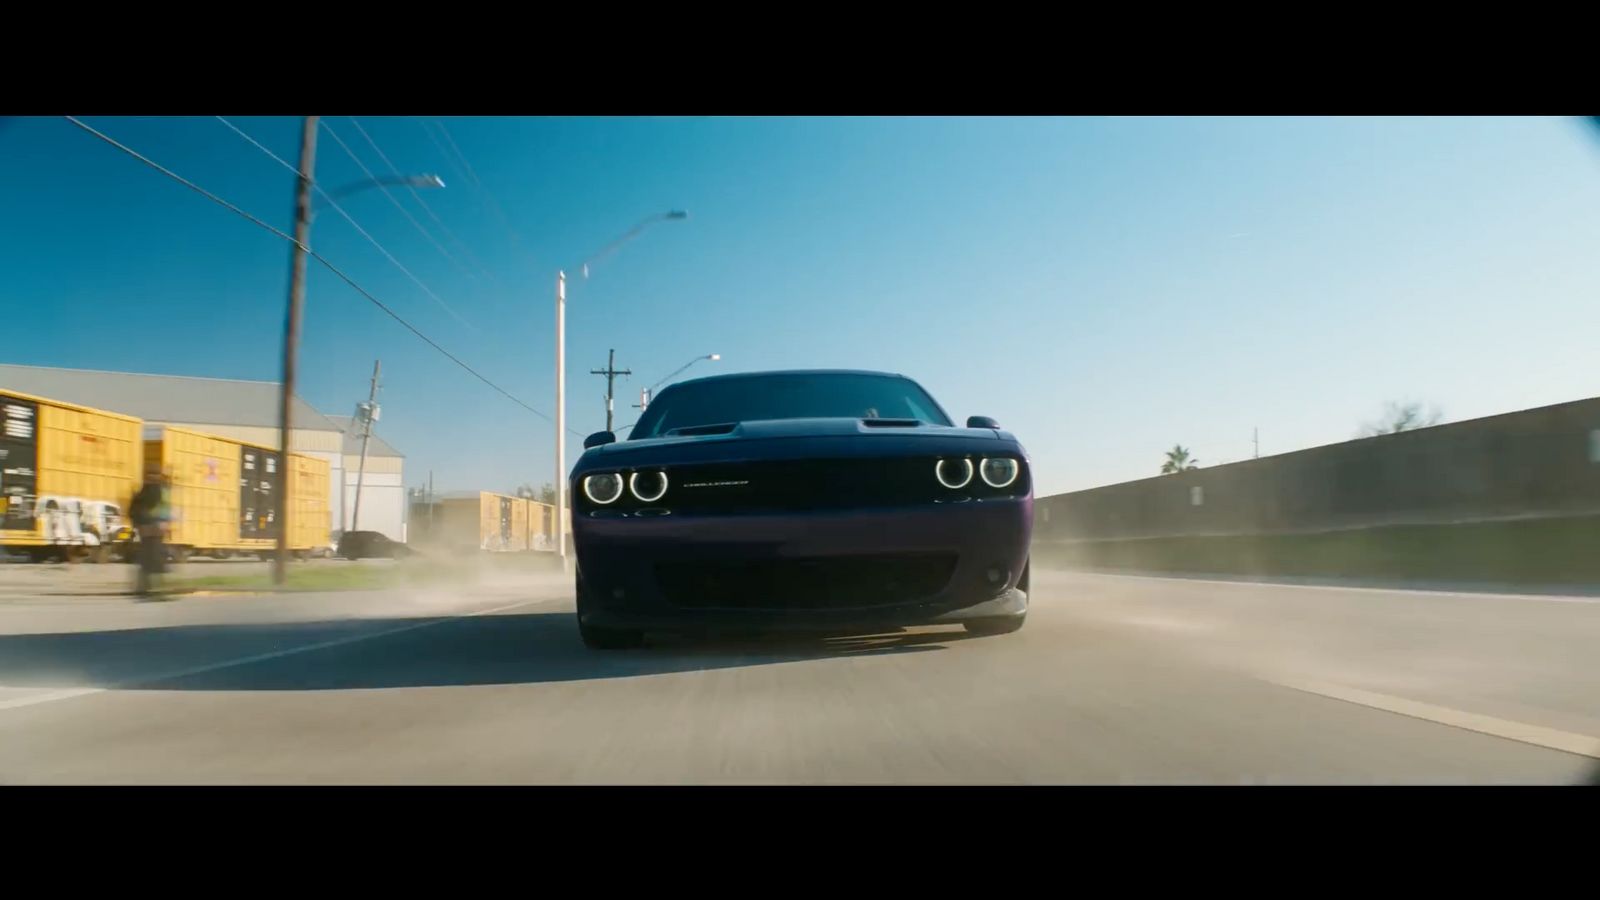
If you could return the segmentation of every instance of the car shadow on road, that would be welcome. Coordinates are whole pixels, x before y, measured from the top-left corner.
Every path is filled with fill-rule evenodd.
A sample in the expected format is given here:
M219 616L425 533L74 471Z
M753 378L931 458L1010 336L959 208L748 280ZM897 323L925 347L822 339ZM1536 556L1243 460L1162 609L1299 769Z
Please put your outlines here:
M855 657L936 651L969 636L956 628L829 635L793 635L741 638L653 637L649 645L637 650L595 651L581 645L571 612L486 615L446 619L356 619L283 623L196 625L84 632L0 635L0 684L10 688L92 687L131 690L212 691L302 691L522 684L598 680Z

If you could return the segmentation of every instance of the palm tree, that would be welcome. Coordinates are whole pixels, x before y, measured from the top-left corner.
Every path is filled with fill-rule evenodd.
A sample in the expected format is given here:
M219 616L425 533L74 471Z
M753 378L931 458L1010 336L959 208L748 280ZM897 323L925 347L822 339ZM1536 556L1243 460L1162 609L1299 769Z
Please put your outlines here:
M1179 445L1175 445L1172 449L1166 452L1166 459L1160 469L1161 474L1175 474L1179 472L1197 468L1197 460L1191 458L1189 450Z

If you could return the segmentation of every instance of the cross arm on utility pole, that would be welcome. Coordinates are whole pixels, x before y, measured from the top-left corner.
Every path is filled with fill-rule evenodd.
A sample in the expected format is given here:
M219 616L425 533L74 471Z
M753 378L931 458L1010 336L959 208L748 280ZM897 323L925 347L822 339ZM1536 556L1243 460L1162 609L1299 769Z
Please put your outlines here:
M608 363L606 369L592 369L590 374L605 376L607 380L606 403L606 431L612 431L614 409L614 380L617 375L631 376L631 370L615 370L614 360L615 352L612 348L609 352Z

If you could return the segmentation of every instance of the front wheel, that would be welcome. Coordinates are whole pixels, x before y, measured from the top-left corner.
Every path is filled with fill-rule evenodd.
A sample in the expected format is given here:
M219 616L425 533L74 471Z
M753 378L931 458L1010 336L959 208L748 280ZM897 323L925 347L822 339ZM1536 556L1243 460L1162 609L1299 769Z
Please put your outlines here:
M587 594L581 570L575 576L575 593L579 635L586 648L598 650L607 650L630 649L641 647L645 641L643 631L598 627L585 624L582 617L587 605Z
M579 625L580 637L585 646L590 649L605 650L634 649L643 646L644 636L642 632L631 630L602 628L586 625L580 620Z
M1020 616L981 619L965 622L963 627L971 634L981 636L992 636L1013 633L1020 630L1025 623L1026 613Z

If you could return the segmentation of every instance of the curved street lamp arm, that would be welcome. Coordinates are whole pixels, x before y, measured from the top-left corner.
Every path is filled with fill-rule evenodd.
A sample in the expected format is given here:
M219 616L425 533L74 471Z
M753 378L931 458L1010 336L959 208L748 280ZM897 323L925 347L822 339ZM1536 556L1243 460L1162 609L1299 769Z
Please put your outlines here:
M584 278L587 279L590 265L609 255L626 243L636 237L650 226L663 221L687 219L687 212L680 210L673 210L648 217L638 223L626 232L587 258L577 267Z
M395 185L417 187L444 187L444 182L438 175L430 174L420 175L387 175L355 182L336 189L325 192L320 199L326 202L373 187Z
M648 390L653 394L656 389L699 361L713 358L716 354L698 356L654 384Z

